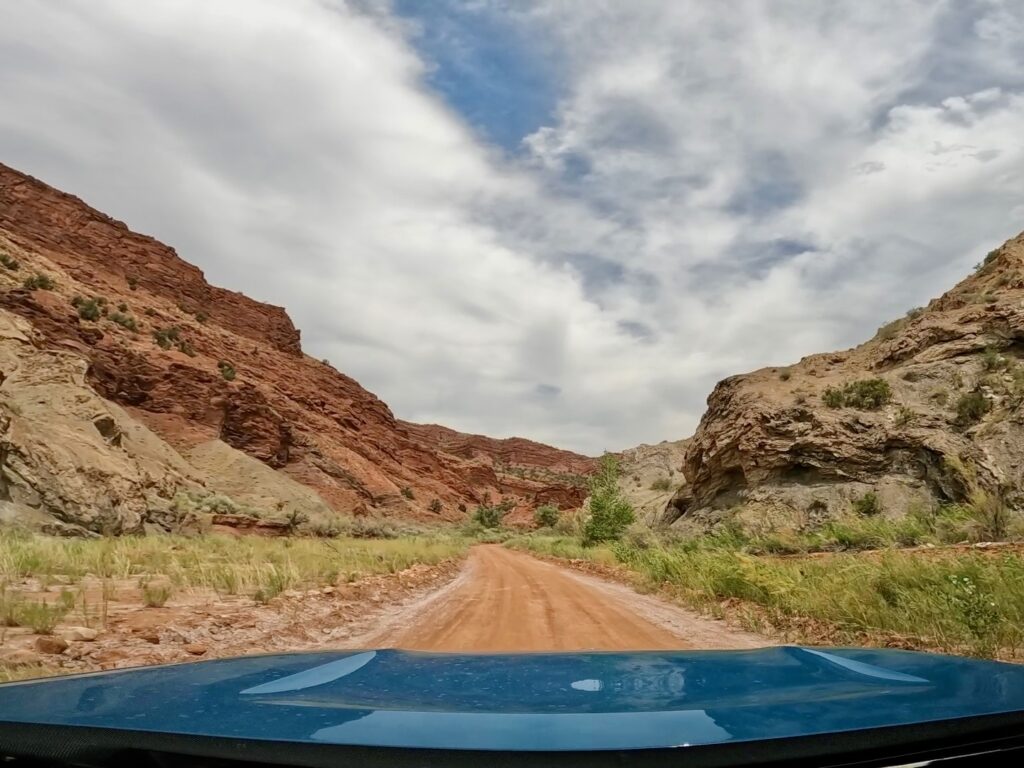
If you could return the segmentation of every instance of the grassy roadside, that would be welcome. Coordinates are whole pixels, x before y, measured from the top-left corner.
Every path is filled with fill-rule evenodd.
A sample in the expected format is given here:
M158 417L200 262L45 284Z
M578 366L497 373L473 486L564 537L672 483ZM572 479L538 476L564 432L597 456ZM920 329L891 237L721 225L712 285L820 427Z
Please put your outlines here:
M416 564L432 565L465 554L470 540L445 534L397 539L338 539L201 536L193 537L167 536L90 539L65 539L0 529L0 647L13 626L36 635L50 635L60 623L103 628L111 604L160 607L182 592L211 590L220 595L241 595L265 604L284 591L340 584L372 575L396 573Z
M718 542L638 545L623 543L584 548L573 538L535 535L512 538L506 545L549 556L623 566L638 576L644 586L662 591L705 613L736 617L746 629L774 634L795 642L891 645L989 657L1020 659L1024 642L1024 560L1014 554L994 555L968 551L900 552L897 548L882 552L780 557L758 555Z

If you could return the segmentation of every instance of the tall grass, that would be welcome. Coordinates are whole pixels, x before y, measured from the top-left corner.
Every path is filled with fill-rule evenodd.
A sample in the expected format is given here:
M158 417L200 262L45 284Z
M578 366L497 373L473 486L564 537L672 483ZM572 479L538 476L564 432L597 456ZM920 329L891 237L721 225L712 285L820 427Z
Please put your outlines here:
M666 589L689 604L715 614L722 614L722 602L733 600L760 608L748 617L761 625L750 628L795 632L798 639L814 639L823 627L800 628L807 619L822 623L839 642L896 642L901 645L977 655L1016 657L1024 644L1024 560L1012 553L997 557L975 552L958 552L939 555L893 551L871 554L840 553L821 557L764 557L722 547L662 546L639 548L620 543L604 550L582 548L572 540L536 537L511 541L509 545L550 555L604 561L608 555L637 574L651 587Z
M164 575L175 588L211 588L229 594L277 593L294 587L335 583L339 580L351 580L364 575L397 572L417 563L433 564L463 554L469 542L459 537L418 537L390 540L241 537L207 536L191 538L174 536L91 539L58 539L8 530L0 532L0 583L34 576L45 584L57 578L75 583L87 577L107 580Z

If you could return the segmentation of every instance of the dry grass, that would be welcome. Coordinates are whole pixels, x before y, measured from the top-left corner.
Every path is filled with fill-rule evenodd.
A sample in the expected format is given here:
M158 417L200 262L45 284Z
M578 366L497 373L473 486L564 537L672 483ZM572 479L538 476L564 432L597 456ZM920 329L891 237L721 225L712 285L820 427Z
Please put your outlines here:
M26 578L37 578L43 586L54 583L75 584L90 576L103 581L136 578L145 583L154 576L164 576L173 589L210 588L226 594L276 594L286 589L350 581L365 575L397 572L417 563L433 564L463 554L469 542L458 537L416 537L392 540L240 537L206 536L190 538L176 536L111 538L90 540L54 538L11 531L0 531L0 584L10 584ZM171 596L153 594L154 600Z

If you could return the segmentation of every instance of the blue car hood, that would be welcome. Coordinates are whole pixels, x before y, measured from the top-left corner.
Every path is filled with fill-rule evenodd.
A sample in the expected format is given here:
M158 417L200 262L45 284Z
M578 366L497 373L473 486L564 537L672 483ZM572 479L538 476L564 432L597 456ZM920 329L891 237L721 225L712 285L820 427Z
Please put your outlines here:
M383 650L247 657L0 685L0 724L30 724L295 743L438 749L527 751L655 749L798 737L1024 711L1024 668L1001 663L889 650L778 647L749 651L707 651L490 655L450 655Z

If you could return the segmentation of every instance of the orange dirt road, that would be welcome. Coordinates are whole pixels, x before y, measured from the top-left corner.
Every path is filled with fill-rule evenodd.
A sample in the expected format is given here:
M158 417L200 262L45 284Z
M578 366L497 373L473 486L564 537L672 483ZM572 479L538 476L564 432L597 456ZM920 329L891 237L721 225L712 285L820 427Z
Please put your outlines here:
M391 647L420 650L462 652L614 650L651 650L695 648L751 648L772 644L768 639L728 628L723 622L707 619L649 596L641 595L625 586L584 575L494 544L475 547L459 577L447 586L390 618L388 625L363 638L363 647Z

